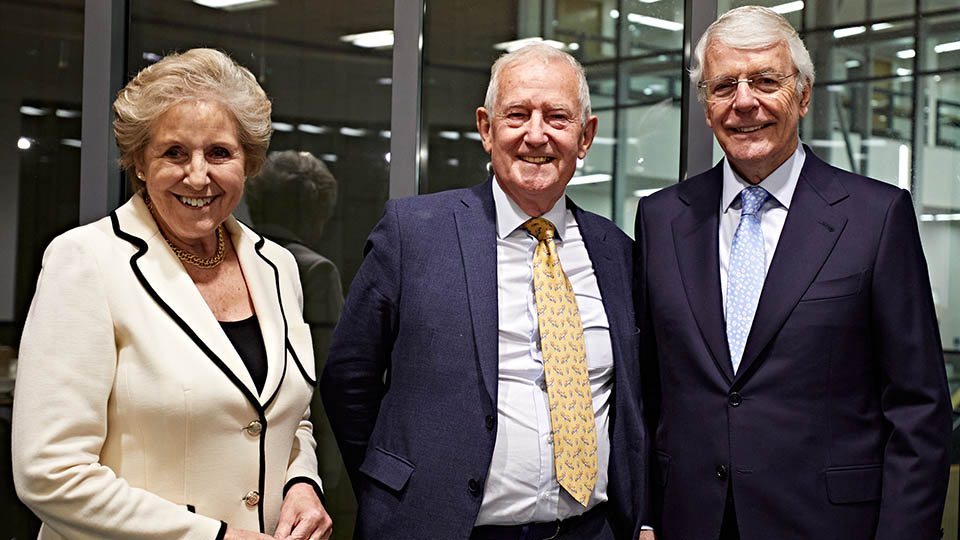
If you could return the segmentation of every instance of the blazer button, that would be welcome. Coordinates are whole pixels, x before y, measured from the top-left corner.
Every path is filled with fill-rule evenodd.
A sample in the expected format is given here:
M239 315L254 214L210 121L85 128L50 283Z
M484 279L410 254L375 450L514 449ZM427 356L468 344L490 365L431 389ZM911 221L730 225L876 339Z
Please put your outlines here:
M488 415L485 419L485 423L486 427L489 431L493 429L495 424L495 420L493 416L492 415Z
M246 431L251 435L256 436L260 434L262 430L262 424L257 420L252 420L248 425L243 428Z
M475 495L479 493L480 489L479 482L475 479L471 478L468 483L468 488L471 494Z
M260 500L260 496L258 492L254 490L250 490L241 498L248 507L253 507L257 505Z
M716 467L715 474L716 472L716 477L721 480L725 480L727 477L728 471L727 473L727 468L723 465L719 465Z
M734 391L729 394L728 399L729 404L733 407L738 407L742 402L742 398L739 393Z

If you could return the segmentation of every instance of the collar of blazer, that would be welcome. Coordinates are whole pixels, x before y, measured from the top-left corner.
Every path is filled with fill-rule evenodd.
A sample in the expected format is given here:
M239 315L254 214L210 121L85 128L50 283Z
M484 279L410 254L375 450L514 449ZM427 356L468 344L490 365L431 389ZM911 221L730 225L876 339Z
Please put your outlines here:
M213 361L259 412L263 413L273 400L285 376L288 351L293 355L298 368L309 383L314 384L289 345L287 322L281 297L278 267L264 251L265 239L230 216L224 223L235 248L259 322L266 348L268 368L263 392L258 395L248 370L179 260L167 245L140 194L135 194L130 201L110 214L115 235L136 247L130 258L130 266L143 288L195 343L208 358Z
M788 216L782 230L775 254L768 271L738 372L734 376L727 346L720 283L717 247L722 177L721 163L704 173L681 182L677 187L677 197L688 207L671 222L681 277L692 311L717 367L735 390L762 364L762 353L784 323L832 250L847 221L846 213L836 206L849 195L836 177L838 171L816 157L806 146L806 156Z

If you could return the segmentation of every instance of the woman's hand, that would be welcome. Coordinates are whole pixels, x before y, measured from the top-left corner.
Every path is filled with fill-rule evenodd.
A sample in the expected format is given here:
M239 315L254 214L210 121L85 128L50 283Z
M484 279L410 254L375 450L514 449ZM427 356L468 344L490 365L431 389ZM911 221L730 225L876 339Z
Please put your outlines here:
M256 532L228 527L225 533L224 540L273 540L272 537Z
M332 521L310 484L301 482L291 486L286 495L281 506L279 522L274 537L279 540L328 540L332 534Z

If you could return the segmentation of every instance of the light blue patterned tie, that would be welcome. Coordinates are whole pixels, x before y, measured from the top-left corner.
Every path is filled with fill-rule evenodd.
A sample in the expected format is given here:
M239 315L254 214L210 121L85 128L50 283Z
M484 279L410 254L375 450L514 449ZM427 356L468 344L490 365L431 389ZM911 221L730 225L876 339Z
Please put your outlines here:
M726 302L726 330L729 349L734 373L737 372L751 327L763 284L766 272L763 236L757 212L770 194L763 188L754 186L744 189L740 194L742 206L740 221L732 243L729 261Z

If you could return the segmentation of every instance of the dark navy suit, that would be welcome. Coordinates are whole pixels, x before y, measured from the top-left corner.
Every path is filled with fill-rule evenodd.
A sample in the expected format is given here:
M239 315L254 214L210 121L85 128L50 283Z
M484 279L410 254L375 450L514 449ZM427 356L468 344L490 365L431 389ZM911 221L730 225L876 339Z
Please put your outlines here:
M739 370L733 374L725 333L718 260L718 227L722 179L722 165L639 201L636 225L637 251L636 293L648 394L650 421L656 428L658 540L695 540L718 538L730 481L742 540L877 539L938 539L947 483L950 412L942 353L926 267L909 192L829 166L806 148L806 159L764 285Z
M498 370L497 239L491 181L475 187L387 202L384 216L368 238L364 262L350 288L321 382L324 403L357 494L359 509L355 538L401 540L467 540L475 523L496 438ZM636 538L648 503L646 465L648 452L639 393L638 339L631 294L631 240L609 221L566 202L577 220L595 272L609 322L614 358L614 405L611 411L611 449L608 490L610 518L618 538Z

